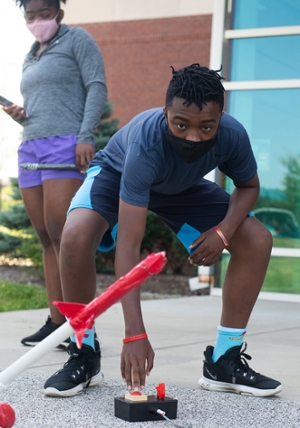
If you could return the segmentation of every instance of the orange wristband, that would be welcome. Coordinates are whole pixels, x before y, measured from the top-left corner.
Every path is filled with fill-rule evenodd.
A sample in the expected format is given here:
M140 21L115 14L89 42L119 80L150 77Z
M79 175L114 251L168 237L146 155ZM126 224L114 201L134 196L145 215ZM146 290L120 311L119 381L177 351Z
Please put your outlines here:
M220 229L216 226L212 228L217 232L217 233L222 241L225 247L228 247L229 244L227 240Z
M124 344L127 343L134 341L140 340L143 339L147 339L148 337L149 336L145 333L141 334L129 337L123 339L123 342Z

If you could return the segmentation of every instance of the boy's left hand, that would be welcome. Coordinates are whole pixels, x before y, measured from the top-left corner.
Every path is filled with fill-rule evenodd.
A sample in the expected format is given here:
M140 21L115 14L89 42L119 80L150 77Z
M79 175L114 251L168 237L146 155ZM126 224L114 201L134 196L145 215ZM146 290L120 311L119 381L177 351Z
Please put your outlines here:
M196 248L193 252L188 258L191 264L193 264L196 266L210 266L214 264L218 259L221 255L224 248L222 241L214 229L210 229L203 233L194 241L190 247L192 249Z

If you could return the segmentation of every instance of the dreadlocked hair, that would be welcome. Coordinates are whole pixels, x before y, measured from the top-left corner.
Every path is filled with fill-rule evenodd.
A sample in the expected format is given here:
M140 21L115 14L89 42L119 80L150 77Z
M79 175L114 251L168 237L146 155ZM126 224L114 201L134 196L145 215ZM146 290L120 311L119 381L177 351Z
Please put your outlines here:
M57 9L58 11L60 8L60 2L66 4L67 0L45 0L49 7L54 5ZM27 4L32 0L14 0L17 6L18 6L21 8L26 9Z
M197 63L191 65L176 71L171 65L173 76L169 84L166 95L166 107L171 107L174 96L185 100L184 105L188 106L194 102L202 111L203 104L207 105L207 102L213 101L220 105L222 111L224 104L224 94L225 90L221 82L223 78L218 73L222 70L212 70Z

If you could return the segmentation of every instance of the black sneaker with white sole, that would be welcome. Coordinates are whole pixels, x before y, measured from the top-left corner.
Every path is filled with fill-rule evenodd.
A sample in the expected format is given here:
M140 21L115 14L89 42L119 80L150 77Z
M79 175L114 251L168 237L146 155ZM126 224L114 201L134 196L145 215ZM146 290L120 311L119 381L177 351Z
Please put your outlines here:
M232 392L240 394L246 394L261 397L267 397L279 393L282 389L281 383L275 380L257 373L250 368L246 360L251 360L251 357L245 353L247 345L245 342L243 350L241 345L230 349L215 362L212 361L212 357L214 348L209 345L204 353L205 357L203 371L203 376L199 379L198 384L204 389L213 391Z
M78 349L75 343L71 342L67 350L70 356L69 360L64 364L63 368L52 375L46 382L44 386L44 394L48 396L61 397L70 397L81 393L86 388L97 385L103 381L103 375L101 371L101 353L98 339L95 339L95 352L92 347L83 344L81 349Z
M35 346L38 344L47 337L60 327L61 327L62 324L57 324L53 323L51 318L49 315L45 323L40 330L33 334L33 335L26 337L21 340L21 343L26 346ZM69 338L65 339L59 346L58 344L58 348L62 349L66 349L70 342Z

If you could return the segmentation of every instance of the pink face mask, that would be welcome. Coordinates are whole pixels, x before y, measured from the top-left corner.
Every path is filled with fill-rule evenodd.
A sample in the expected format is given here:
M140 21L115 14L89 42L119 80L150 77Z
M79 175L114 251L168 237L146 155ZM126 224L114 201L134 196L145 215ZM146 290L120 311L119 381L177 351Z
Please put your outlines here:
M49 41L55 34L57 31L59 27L59 25L56 21L57 15L58 17L59 11L56 16L53 19L49 20L36 20L32 23L27 23L26 25L30 32L33 34L37 41L41 43Z

